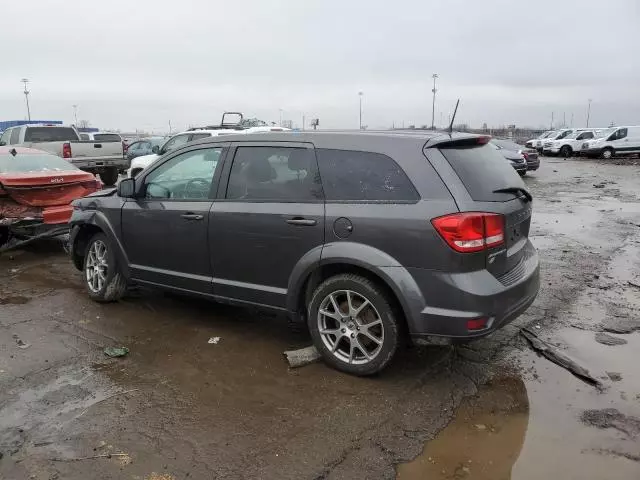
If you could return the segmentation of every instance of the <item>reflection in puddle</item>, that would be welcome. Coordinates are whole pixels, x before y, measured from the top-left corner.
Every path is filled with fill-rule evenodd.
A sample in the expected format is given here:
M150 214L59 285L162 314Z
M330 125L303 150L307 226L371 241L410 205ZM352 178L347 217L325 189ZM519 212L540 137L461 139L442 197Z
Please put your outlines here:
M495 379L480 388L478 394L464 400L451 423L433 440L428 442L422 454L413 461L398 467L397 476L398 480L439 479L461 479L465 478L493 480L507 479L511 478L511 469L518 457L524 441L528 420L529 406L525 385L519 377L504 377Z

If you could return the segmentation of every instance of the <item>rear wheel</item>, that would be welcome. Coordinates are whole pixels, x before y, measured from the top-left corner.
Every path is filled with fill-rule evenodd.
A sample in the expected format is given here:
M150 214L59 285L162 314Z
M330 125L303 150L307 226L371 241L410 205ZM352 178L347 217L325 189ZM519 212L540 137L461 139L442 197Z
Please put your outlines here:
M111 167L106 169L103 173L100 173L100 177L103 183L107 186L111 186L115 185L118 179L118 175L119 173L117 167Z
M614 155L614 150L610 148L606 148L602 151L601 155L603 159L611 159Z
M521 177L523 177L528 173L525 171L518 171L518 172Z
M370 375L381 371L392 359L399 345L400 339L399 325L391 303L385 292L369 279L353 274L342 274L330 278L317 287L308 306L308 325L315 346L328 364L337 369L355 375Z
M565 158L571 157L572 155L572 149L570 146L566 145L560 149L560 155Z
M101 232L95 234L88 243L84 259L84 266L83 270L86 288L90 298L99 302L111 302L119 300L124 294L126 290L127 284L126 280L120 271L115 254L109 243L105 234Z

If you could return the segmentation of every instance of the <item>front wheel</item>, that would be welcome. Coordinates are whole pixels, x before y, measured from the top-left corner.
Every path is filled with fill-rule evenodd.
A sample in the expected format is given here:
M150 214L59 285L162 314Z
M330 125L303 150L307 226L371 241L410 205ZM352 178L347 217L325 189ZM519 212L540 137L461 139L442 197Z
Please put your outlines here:
M528 173L525 171L518 171L518 174L522 177L523 177Z
M374 374L384 369L393 357L400 343L399 325L394 310L386 293L378 285L366 278L352 274L343 274L329 278L317 287L308 306L308 325L315 346L321 354L325 362L337 369L347 373L361 376Z
M603 159L611 159L614 155L614 153L613 149L609 148L605 148L602 152L601 155Z
M110 187L115 185L118 179L119 173L117 167L110 167L101 173L100 172L100 177L102 181L106 186Z
M83 270L86 287L90 298L98 302L111 302L119 300L124 294L126 290L127 284L126 280L119 269L115 253L111 247L105 234L100 232L95 234L90 240L85 253Z
M565 157L563 158L568 158L572 156L572 149L567 144L560 149L560 156Z

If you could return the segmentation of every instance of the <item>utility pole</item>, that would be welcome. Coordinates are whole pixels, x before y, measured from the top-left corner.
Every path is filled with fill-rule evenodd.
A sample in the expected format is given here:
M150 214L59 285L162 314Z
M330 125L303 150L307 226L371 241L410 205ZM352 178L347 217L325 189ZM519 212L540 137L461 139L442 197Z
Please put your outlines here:
M171 135L172 129L171 120L168 121L169 129L169 135Z
M282 123L283 109L281 108L279 108L279 126L282 127Z
M27 110L28 117L29 123L31 120L30 109L28 97L29 93L30 93L27 87L28 87L29 80L26 78L22 78L21 81L24 85L24 92Z
M76 128L78 126L77 111L78 105L76 104L72 105L72 106L74 110L74 114L75 124Z
M588 109L587 114L586 127L589 127L590 116L590 112L592 99L590 97L588 100Z
M566 127L566 112L563 112L563 127Z
M305 128L305 115L303 112L302 117L302 129L304 132Z
M433 87L432 91L433 95L432 106L432 122L431 129L435 131L435 104L436 90L437 92L436 85L436 78L437 80L439 74L435 73L432 75L433 81Z
M362 102L363 92L361 91L358 92L359 98L359 129L362 130Z
M571 115L571 119L570 126L573 127L574 121L574 115L572 111Z
M554 118L554 112L552 112L551 117L550 131L551 130L553 130Z

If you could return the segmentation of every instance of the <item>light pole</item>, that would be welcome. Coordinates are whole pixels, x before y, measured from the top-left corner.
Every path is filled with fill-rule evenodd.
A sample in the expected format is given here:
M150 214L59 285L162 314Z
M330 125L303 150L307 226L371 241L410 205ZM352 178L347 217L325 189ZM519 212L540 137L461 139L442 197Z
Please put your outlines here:
M279 110L279 126L282 127L282 120L283 110L281 107Z
M432 91L433 95L432 106L432 122L431 129L435 131L435 104L436 90L437 92L436 85L436 78L437 80L439 74L435 73L432 75L433 81L433 87Z
M24 85L24 92L27 110L28 116L28 120L31 121L30 109L28 97L29 93L30 93L27 87L29 82L30 81L26 78L22 78L21 81Z
M362 130L362 102L363 92L361 91L358 92L359 98L359 129Z
M74 110L74 114L75 124L76 128L78 125L77 112L78 106L79 105L76 104L72 105L72 106Z
M592 99L590 97L588 100L588 109L587 114L586 127L589 127L590 116L590 112Z

